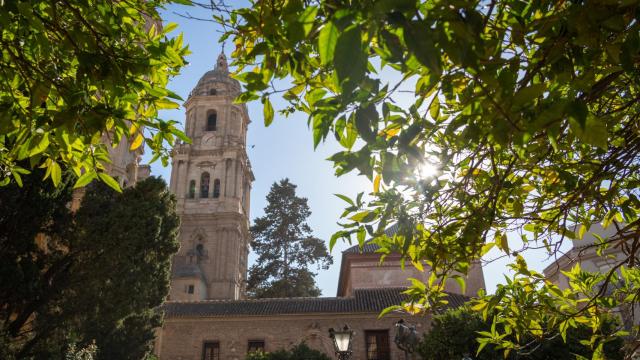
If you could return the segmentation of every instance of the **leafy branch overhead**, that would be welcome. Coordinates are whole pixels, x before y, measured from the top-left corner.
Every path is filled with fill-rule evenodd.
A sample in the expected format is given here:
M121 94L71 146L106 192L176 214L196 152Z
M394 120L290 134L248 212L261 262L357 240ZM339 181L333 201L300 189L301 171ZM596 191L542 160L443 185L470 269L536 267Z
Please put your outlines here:
M592 292L584 287L586 277L576 277L576 287L559 298L589 296L619 303L637 301L631 294L638 290L637 263L640 235L638 188L640 171L639 86L640 30L638 1L519 1L389 0L356 2L277 0L268 2L256 1L218 20L228 23L226 38L234 39L236 76L246 87L238 101L262 100L267 125L275 114L306 113L313 133L314 147L332 135L345 149L331 157L338 175L356 171L373 182L371 201L351 201L343 214L344 228L333 238L374 237L384 252L398 252L415 265L431 269L432 277L427 285L413 287L413 300L429 308L444 303L440 285L454 274L467 272L472 261L478 261L489 252L510 258L522 278L532 283L525 291L547 293L554 290L523 267L520 255L539 248L553 257L568 239L581 239L594 223L613 228L613 235L591 246L601 251L608 247L622 248L624 256L600 285L606 290L616 270L625 269L628 286L619 288L617 298L606 291ZM555 336L562 326L578 326L565 320L573 317L595 329L589 346L596 349L607 340L596 335L601 315L599 302L592 298L593 307L574 302L562 308L561 302L525 303L531 306L547 306L548 312L526 312L529 321L542 321L543 314L548 328L513 327L519 338ZM490 308L499 310L516 295L507 290L482 298ZM524 344L506 344L502 333L488 338L515 351L524 351ZM396 222L400 230L392 237L385 236L382 230ZM270 98L282 96L287 106L274 110ZM504 310L505 320L515 315Z
M60 183L62 170L69 168L79 176L76 186L83 186L97 177L118 190L117 184L104 170L110 161L108 147L125 146L140 152L145 144L153 151L155 160L159 158L166 164L169 156L166 145L171 145L177 140L190 141L176 126L177 122L158 118L158 110L178 107L179 96L166 88L169 80L185 65L184 57L188 52L182 41L182 36L168 37L177 25L169 24L161 30L158 8L170 2L164 0L144 1L87 1L83 4L65 1L55 2L39 0L3 2L0 6L1 49L0 66L0 184L5 185L12 180L21 185L21 176L38 167L46 169L45 178L50 178L56 186Z

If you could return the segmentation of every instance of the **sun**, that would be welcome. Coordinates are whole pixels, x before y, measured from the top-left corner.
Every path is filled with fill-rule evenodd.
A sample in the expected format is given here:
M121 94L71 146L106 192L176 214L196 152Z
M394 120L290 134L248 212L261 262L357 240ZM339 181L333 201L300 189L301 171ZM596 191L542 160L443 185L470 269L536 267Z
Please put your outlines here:
M433 178L438 176L440 172L439 168L434 164L430 162L425 162L423 163L417 167L417 174L416 174L419 179L426 179Z

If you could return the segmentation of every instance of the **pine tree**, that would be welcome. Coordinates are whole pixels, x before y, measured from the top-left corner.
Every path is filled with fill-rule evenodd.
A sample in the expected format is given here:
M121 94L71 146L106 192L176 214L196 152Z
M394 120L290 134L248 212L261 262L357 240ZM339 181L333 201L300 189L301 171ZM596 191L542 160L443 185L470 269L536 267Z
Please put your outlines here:
M278 183L273 184L267 197L268 205L264 208L265 215L254 220L254 224L251 228L252 239L251 246L258 256L257 263L250 268L248 284L248 292L251 296L260 298L271 297L289 297L318 296L322 293L315 283L314 277L316 274L309 269L310 265L317 265L317 269L327 269L333 262L324 242L312 235L312 230L306 221L311 214L306 198L296 196L296 186L287 179L283 179Z

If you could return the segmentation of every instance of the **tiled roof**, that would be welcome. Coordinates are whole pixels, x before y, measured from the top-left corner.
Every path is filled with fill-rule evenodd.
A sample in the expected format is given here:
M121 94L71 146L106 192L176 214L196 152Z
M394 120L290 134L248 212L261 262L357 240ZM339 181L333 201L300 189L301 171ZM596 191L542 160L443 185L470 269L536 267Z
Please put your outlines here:
M298 298L280 298L245 300L212 300L192 302L168 302L163 305L166 317L222 317L245 316L259 316L297 314L346 313L377 313L389 306L399 304L407 298L402 292L405 288L382 288L378 289L355 289L353 297ZM449 307L458 307L464 304L470 298L457 294L449 294Z
M361 249L359 245L357 245L350 247L343 251L343 253L349 254L356 253L358 254L363 253L375 253L380 247L376 244L369 242L365 242L365 243Z
M369 240L364 244L362 249L357 245L351 247L343 251L343 253L351 254L352 253L375 253L380 247L376 244L373 243ZM385 234L390 237L394 235L398 231L398 227L397 223L385 229Z

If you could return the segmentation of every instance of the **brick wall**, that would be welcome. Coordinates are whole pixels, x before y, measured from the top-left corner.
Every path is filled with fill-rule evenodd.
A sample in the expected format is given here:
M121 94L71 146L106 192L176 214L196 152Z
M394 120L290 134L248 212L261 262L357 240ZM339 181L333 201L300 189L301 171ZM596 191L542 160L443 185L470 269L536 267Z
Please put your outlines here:
M378 321L378 313L366 314L315 314L295 315L230 317L166 318L163 328L159 329L156 341L156 353L161 360L201 360L204 341L218 341L220 345L220 360L241 360L246 357L248 340L263 340L267 351L289 348L303 341L309 346L334 357L332 341L329 337L329 327L338 328L347 324L356 332L353 341L353 360L365 360L365 330L373 330L388 329L391 359L404 359L403 353L399 351L393 341L395 334L394 324L401 318L397 316L386 316ZM427 327L428 329L429 317L405 317L406 322L415 323L420 337Z

